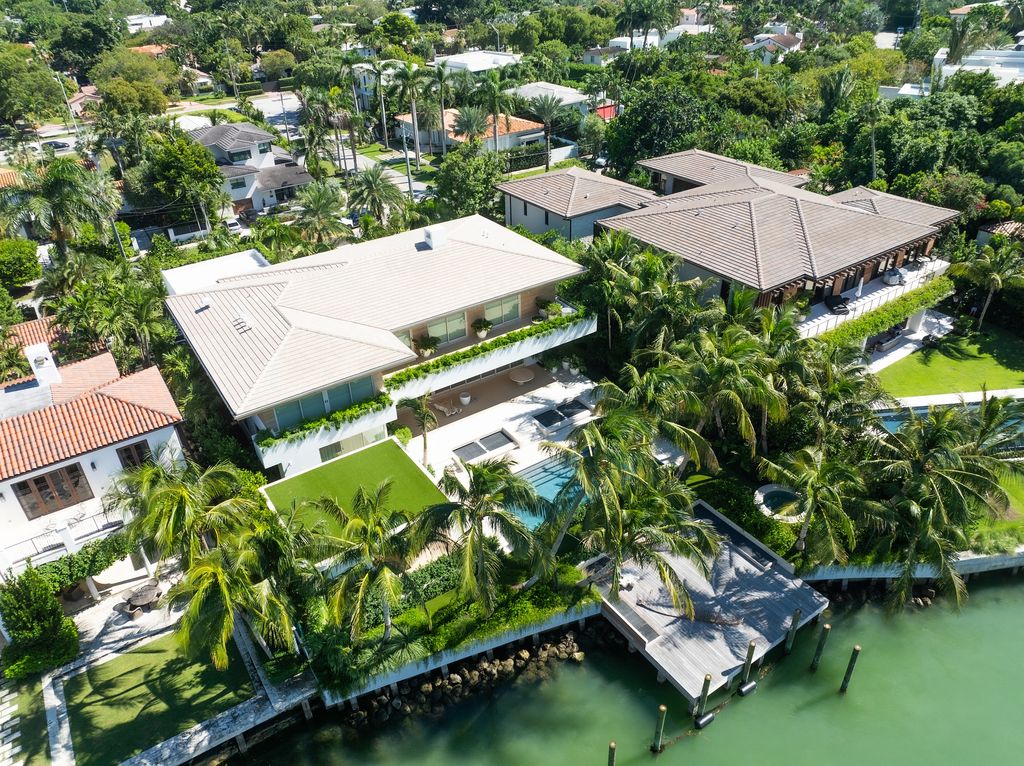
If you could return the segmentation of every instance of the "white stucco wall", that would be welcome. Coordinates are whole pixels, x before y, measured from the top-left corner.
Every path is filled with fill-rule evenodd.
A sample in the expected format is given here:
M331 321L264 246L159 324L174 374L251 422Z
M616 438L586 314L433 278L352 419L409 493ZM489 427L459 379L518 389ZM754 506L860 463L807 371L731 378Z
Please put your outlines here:
M595 222L628 211L628 207L618 205L576 217L570 220L549 212L545 220L545 210L526 202L526 210L524 214L524 202L505 193L505 216L506 226L522 226L532 233L541 234L550 231L556 231L564 237L571 239L577 239L593 235Z

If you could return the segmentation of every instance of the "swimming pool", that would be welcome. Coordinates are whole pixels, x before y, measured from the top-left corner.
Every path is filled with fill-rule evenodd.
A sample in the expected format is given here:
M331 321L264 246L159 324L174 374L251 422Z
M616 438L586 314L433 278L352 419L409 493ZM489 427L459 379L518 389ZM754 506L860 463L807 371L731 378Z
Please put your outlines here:
M539 495L546 500L550 501L554 499L562 488L572 479L575 468L573 464L560 457L551 457L517 474L533 485ZM536 528L541 522L541 517L513 508L515 512L531 530Z

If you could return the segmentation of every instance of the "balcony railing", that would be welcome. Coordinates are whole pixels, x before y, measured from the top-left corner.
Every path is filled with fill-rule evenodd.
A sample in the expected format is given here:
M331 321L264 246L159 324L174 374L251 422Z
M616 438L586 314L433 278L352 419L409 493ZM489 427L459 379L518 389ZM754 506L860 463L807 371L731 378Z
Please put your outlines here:
M107 536L124 526L124 518L120 512L102 510L97 513L75 517L51 526L41 533L29 538L5 547L0 552L0 557L6 559L3 564L20 571L29 559L36 565L53 561L71 552L68 546L69 541L76 550L91 540Z

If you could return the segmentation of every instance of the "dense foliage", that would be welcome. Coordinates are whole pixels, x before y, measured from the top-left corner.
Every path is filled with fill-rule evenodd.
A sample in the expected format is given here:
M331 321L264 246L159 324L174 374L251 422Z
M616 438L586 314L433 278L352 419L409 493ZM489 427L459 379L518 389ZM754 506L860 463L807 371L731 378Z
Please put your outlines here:
M73 619L64 616L61 605L54 596L52 582L47 576L30 565L17 577L5 579L0 585L0 613L12 641L3 649L2 660L5 676L10 679L22 678L65 664L76 656L78 651L78 633Z

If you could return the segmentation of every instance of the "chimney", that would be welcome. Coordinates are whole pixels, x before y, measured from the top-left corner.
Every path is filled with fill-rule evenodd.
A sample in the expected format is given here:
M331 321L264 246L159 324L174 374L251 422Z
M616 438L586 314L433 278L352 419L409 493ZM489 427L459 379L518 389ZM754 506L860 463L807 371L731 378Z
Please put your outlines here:
M424 233L424 241L427 247L433 250L437 250L445 245L447 237L447 231L443 225L433 225L425 228Z
M58 385L63 381L48 344L44 343L39 343L24 348L24 352L29 362L33 374L40 385Z

